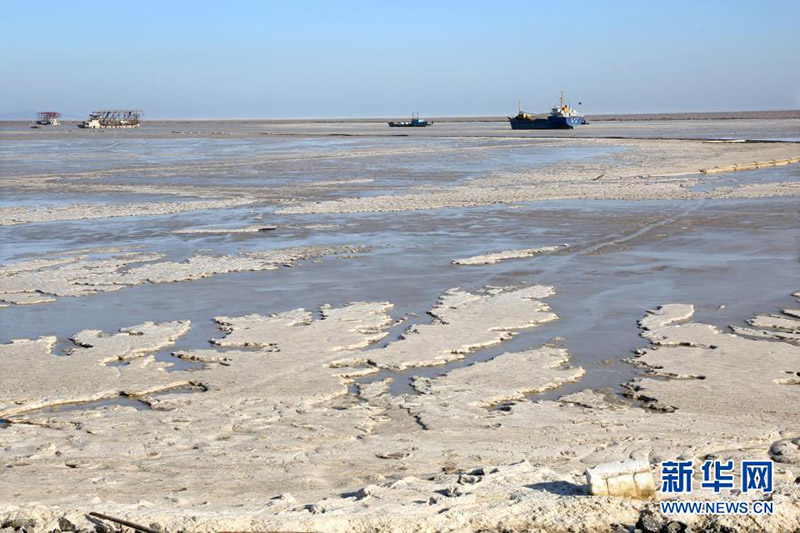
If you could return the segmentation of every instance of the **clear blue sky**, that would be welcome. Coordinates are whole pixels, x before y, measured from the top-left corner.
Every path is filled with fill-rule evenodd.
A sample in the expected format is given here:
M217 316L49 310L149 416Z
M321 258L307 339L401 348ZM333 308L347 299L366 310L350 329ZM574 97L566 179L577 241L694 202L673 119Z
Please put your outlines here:
M515 113L519 98L530 111L546 111L562 88L573 102L582 101L584 113L800 109L800 0L476 1L203 1L0 1L0 118L28 118L32 110L53 109L80 119L97 107L141 107L148 118L347 117L404 116L418 110L422 115L495 115Z

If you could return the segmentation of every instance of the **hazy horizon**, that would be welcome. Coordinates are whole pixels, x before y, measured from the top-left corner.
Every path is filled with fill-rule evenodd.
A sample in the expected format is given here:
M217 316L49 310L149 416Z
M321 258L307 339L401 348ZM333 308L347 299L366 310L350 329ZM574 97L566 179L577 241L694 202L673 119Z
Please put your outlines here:
M161 122L200 121L214 122L237 121L337 121L382 121L387 119L406 118L411 114L397 115L348 117L344 116L317 117L313 116L277 117L252 116L232 117L148 117L145 112L142 116L147 122ZM690 115L752 113L776 113L780 112L795 113L800 113L800 107L789 109L748 109L709 111L700 111L696 110L663 112L659 111L640 113L586 113L586 117L597 116L612 116L681 115ZM433 114L425 115L421 118L432 118L445 121L449 119L461 121L472 118L478 120L496 119L502 120L516 112L516 108L513 113L509 113L493 115L439 115ZM48 109L41 109L24 113L19 116L8 117L0 114L0 122L18 122L32 121L37 113ZM61 121L85 121L90 111L83 115L62 115ZM546 115L548 110L528 110L534 114Z
M72 6L48 1L36 5L10 4L4 7L5 30L0 37L5 84L0 85L0 120L27 120L40 110L59 110L66 119L83 119L96 107L140 107L150 120L221 120L373 118L406 116L415 111L430 117L501 116L515 113L520 99L530 113L547 112L561 91L587 115L791 110L800 108L800 48L792 27L800 16L800 2L774 0L766 2L681 1L662 4L621 1L600 4L586 0L558 4L510 1L488 4L476 2L410 2L399 5L374 5L364 2L232 2L221 5L210 2L160 4L152 1L113 5L92 1Z

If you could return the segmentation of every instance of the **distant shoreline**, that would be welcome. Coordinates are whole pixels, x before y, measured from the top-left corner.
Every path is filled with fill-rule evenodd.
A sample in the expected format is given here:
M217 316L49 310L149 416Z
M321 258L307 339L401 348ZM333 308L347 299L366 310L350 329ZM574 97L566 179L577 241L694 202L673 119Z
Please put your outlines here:
M726 120L749 119L800 119L800 109L791 110L743 111L709 112L607 114L587 114L586 118L590 121L661 121L684 120ZM211 118L153 119L148 120L145 115L145 120L150 123L214 122L260 123L273 124L326 123L380 123L404 117L338 118ZM507 120L507 116L482 116L446 117L426 116L426 118L435 122L503 122ZM33 117L29 119L3 119L0 123L26 123L33 122ZM65 120L64 123L74 123L80 120ZM545 113L533 115L544 117Z

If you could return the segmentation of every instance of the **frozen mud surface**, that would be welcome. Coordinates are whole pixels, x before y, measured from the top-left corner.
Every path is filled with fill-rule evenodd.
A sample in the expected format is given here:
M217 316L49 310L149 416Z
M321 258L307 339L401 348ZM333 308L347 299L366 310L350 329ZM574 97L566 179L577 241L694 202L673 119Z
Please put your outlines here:
M797 143L706 142L723 139L794 140L797 119L671 123L605 124L567 136L513 135L495 125L452 125L392 138L378 125L217 124L152 125L135 132L0 131L0 183L3 189L0 235L0 435L3 477L0 489L0 523L33 519L39 532L69 524L94 529L85 513L94 511L169 530L461 531L466 530L609 531L614 523L632 526L654 502L588 494L585 468L628 459L652 468L665 459L774 459L776 514L761 517L681 518L694 526L783 532L800 528L800 409L800 351L798 166L704 175L698 170L798 156Z

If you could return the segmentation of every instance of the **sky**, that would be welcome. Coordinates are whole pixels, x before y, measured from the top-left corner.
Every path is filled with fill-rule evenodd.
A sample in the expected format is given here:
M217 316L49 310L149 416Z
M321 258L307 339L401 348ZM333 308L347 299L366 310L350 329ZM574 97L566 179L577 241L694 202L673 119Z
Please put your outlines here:
M28 119L37 110L57 110L69 118L85 118L95 107L143 108L146 118L209 118L398 117L417 112L424 116L478 116L514 114L520 99L529 112L545 112L554 104L560 90L586 114L787 109L800 109L800 0L477 1L413 0L379 1L147 1L34 1L0 0L0 119Z

